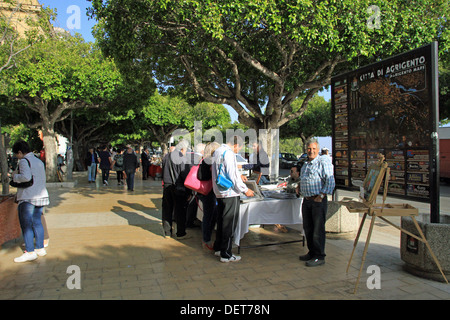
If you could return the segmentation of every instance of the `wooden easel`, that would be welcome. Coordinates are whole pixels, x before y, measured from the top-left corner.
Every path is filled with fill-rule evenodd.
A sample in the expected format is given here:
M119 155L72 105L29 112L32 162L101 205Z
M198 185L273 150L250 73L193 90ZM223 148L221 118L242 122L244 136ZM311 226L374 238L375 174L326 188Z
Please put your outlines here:
M376 217L378 217L390 225L418 240L424 242L439 270L448 285L448 281L439 263L415 218L418 214L418 209L413 207L408 204L385 204L387 193L390 170L386 162L384 162L384 156L380 154L378 163L370 167L368 171L369 172L364 182L364 187L368 186L371 188L369 196L365 192L361 202L353 201L339 201L339 203L347 207L350 212L364 212L354 243L353 248L347 267L346 272L348 273L349 268L367 215L372 217L363 253L362 260L357 280L354 289L354 294L357 291L367 252ZM411 218L420 236L419 237L400 227L394 224L385 218L390 216L407 216ZM383 204L378 204L375 203L383 178L385 179L383 194Z

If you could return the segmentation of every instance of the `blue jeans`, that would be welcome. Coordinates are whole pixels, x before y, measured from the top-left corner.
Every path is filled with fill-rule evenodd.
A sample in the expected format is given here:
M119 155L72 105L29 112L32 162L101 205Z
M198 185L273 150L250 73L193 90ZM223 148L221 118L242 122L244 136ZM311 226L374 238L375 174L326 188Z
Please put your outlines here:
M34 239L36 239L36 248L40 249L44 248L44 230L43 226L41 222L41 217L43 213L43 207L37 207L32 204L28 202L21 202L18 207L19 219L27 252L33 252L35 248Z
M217 209L215 193L212 191L207 195L197 194L198 199L202 202L203 212L202 226L202 230L203 242L208 243L211 239L211 235L217 220Z
M127 188L129 190L134 190L134 183L135 171L131 172L126 172L126 176Z
M259 185L263 185L270 184L270 181L266 176L262 175L259 182Z
M92 163L89 167L88 165L88 181L95 181L96 177L97 165L96 163Z

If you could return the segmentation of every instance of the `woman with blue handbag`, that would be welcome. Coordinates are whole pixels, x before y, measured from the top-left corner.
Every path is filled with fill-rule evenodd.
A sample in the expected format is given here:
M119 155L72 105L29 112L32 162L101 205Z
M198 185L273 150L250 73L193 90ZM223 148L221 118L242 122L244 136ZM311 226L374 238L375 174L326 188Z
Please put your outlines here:
M232 240L237 221L239 217L240 201L240 192L244 193L248 197L254 196L253 190L248 189L243 182L238 170L235 154L244 146L244 142L242 138L238 136L232 136L227 142L227 144L222 144L214 153L215 162L212 167L213 189L217 199L218 209L217 225L216 240L214 244L215 255L220 256L220 262L231 262L238 261L242 258L232 254Z

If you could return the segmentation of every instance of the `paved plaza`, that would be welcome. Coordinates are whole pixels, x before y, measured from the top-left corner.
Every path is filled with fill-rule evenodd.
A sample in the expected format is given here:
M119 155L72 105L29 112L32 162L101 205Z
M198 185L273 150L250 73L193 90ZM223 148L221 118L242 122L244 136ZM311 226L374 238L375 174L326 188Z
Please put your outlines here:
M235 263L220 263L217 257L201 248L201 229L188 229L191 239L179 240L163 237L161 226L161 204L162 190L160 181L142 180L137 175L135 192L128 192L125 186L118 186L113 172L109 186L87 183L86 173L76 173L77 185L73 188L49 188L51 204L45 213L50 235L50 243L45 257L39 257L36 261L20 264L14 263L13 259L21 254L20 241L9 242L0 249L0 299L110 299L255 300L296 300L300 299L317 300L373 300L402 299L450 300L450 285L417 277L403 271L403 262L400 258L400 232L380 220L376 223L357 294L353 292L362 256L368 223L362 235L348 274L345 269L353 247L353 240L326 239L326 265L309 269L297 257L306 253L306 246L296 243L266 247L241 249L242 260ZM291 230L287 233L275 232L273 226L252 227L242 241L242 245L291 240L299 237L298 232ZM369 265L377 265L381 271L381 289L369 289L367 285L371 273L366 273ZM73 288L72 277L75 273L73 267L79 270L81 288Z

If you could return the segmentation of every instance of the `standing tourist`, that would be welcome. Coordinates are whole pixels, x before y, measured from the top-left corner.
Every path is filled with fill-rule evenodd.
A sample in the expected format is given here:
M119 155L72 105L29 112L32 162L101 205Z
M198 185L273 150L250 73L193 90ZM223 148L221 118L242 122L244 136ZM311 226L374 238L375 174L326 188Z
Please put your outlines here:
M102 172L102 178L103 184L104 186L108 185L109 174L111 167L112 160L110 152L107 150L107 146L106 145L102 147L100 153L99 151L100 166L99 166Z
M130 191L134 191L134 179L136 172L139 167L139 161L136 155L136 154L131 146L127 146L127 151L123 156L123 170L125 171L127 186L127 190Z
M309 252L305 255L299 257L301 261L306 261L306 266L313 267L325 264L325 225L328 201L326 196L333 193L335 187L335 183L331 161L325 157L318 156L320 148L317 140L309 140L306 145L308 158L301 169L299 191L303 197L302 210L303 224Z
M92 148L90 148L87 153L85 160L85 163L87 167L88 171L88 179L89 183L91 183L95 182L97 171L97 165L99 162L99 157L97 152Z
M145 147L141 154L142 175L142 180L147 180L149 171L150 162L149 155L149 151L147 147Z
M189 237L186 232L187 206L192 195L191 190L184 187L184 182L190 169L189 160L186 156L186 154L189 144L186 140L182 140L177 145L174 150L166 155L163 160L162 170L163 187L162 220L165 238L172 236L172 224L174 216L177 226L176 235L178 240L188 239Z
M216 197L212 188L209 194L205 195L198 193L197 196L202 205L203 215L201 229L202 227L202 247L208 250L212 251L213 247L211 242L212 234L217 218L217 214ZM216 149L220 147L220 144L216 142L211 142L205 146L203 157L204 157L200 164L197 176L199 180L203 181L207 181L212 179L211 167L212 161L212 157Z
M123 170L124 172L123 163L123 156L124 158L123 152L123 148L119 148L118 152L114 155L113 160L112 166L114 171L116 171L118 185L122 185L124 184L123 179Z
M218 207L217 227L216 238L214 245L215 254L220 256L220 262L231 262L238 261L242 258L232 254L232 242L234 230L239 217L240 199L240 193L242 192L249 197L254 196L253 191L247 188L247 186L243 183L242 178L239 173L236 158L236 153L244 146L244 142L242 138L238 136L232 136L227 142L227 144L222 144L214 153L214 163L212 167L212 171L213 189L217 199ZM223 174L233 184L231 188L225 189L216 184L216 180L219 174Z
M32 184L28 186L17 187L17 192L16 199L18 202L18 213L26 250L21 256L13 260L18 263L35 260L39 256L44 256L47 254L44 246L44 228L41 221L44 206L49 205L49 196L46 187L46 177L44 165L31 151L27 142L23 141L19 141L13 145L12 151L19 160L17 171L13 173L12 178L15 183L24 183L32 180Z

